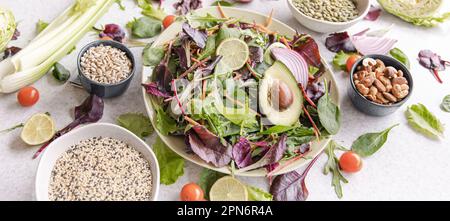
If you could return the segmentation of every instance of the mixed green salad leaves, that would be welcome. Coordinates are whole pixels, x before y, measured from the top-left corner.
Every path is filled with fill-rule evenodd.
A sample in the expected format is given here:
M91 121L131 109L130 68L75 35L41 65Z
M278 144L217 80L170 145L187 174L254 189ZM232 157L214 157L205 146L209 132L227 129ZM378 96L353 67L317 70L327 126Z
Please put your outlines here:
M181 30L175 39L158 46L147 46L143 53L143 65L154 67L151 79L142 86L151 97L152 104L156 112L155 127L162 135L184 136L187 146L186 151L196 155L205 161L217 167L230 166L245 171L262 168L266 168L269 172L276 172L295 159L299 159L308 152L312 141L323 139L338 132L340 125L340 108L333 102L321 76L325 72L316 42L309 35L297 34L291 38L269 30L265 25L247 23L231 17L215 17L209 14L205 15L187 14ZM267 106L261 105L262 99L266 99Z

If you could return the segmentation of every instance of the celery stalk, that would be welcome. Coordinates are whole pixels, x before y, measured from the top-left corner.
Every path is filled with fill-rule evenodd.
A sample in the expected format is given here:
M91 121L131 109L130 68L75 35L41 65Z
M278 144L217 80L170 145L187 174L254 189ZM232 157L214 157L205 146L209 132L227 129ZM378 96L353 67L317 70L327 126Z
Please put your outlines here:
M0 93L10 93L15 91L23 87L36 81L46 74L51 67L58 61L68 53L73 47L97 21L107 11L114 1L115 0L106 0L101 2L100 6L96 12L91 18L87 19L83 27L75 32L73 36L69 39L65 43L62 47L58 49L47 59L37 66L12 74L8 75L4 77L0 81ZM4 71L0 69L0 72Z

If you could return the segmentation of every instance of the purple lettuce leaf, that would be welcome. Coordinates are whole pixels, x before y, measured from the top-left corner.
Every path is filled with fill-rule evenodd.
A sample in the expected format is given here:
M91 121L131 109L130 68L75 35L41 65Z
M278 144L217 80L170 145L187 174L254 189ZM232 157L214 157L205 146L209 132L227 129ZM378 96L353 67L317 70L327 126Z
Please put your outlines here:
M172 89L170 89L170 84L173 78L172 74L170 72L169 68L169 64L170 56L172 52L172 43L169 43L169 45L163 60L161 60L160 64L157 65L154 70L156 78L156 82L160 91L167 92L168 92Z
M161 91L155 82L148 82L150 83L145 83L141 84L145 89L147 94L149 94L157 97L170 98L171 96L165 91Z
M338 33L333 33L329 35L326 39L325 44L326 48L332 52L336 53L340 51L343 51L347 53L351 52L355 52L357 51L351 40L349 35L348 32L340 32Z
M106 24L104 28L99 34L99 38L108 37L118 42L123 43L125 38L125 32L119 25L115 24Z
M250 55L249 55L251 63L253 64L260 63L263 61L263 49L260 47L255 46L251 46L250 45L249 50Z
M281 175L277 176L273 181L270 188L270 192L273 196L274 200L279 201L305 201L307 198L309 193L305 183L305 180L308 173L321 154L320 154L314 158L307 167L301 174L295 170L291 172Z
M102 98L95 95L91 95L83 101L83 103L75 107L74 112L74 116L75 118L73 122L72 122L64 128L55 133L52 139L48 141L34 154L33 159L34 159L52 142L56 139L72 130L73 129L82 124L89 123L93 123L98 121L102 118L103 114L104 107L104 103Z
M189 11L197 9L202 7L202 1L200 0L179 0L178 2L174 3L173 7L177 10L177 12L183 15L187 14Z
M232 150L231 145L230 145L212 133L206 128L200 125L195 125L191 129L185 133L188 136L190 147L194 153L198 155L202 159L208 163L210 163L217 167L223 167L231 162Z
M304 34L297 35L299 34L295 35L293 40L291 44L292 49L301 55L306 61L309 65L317 68L320 70L316 73L319 75L323 73L324 67L322 63L319 48L317 44L311 36Z
M219 55L221 56L216 56L213 61L210 62L206 67L199 69L199 70L204 77L210 75L213 71L215 67L222 58L223 56Z
M190 25L187 23L183 23L182 27L183 33L190 37L197 45L199 47L203 49L206 45L207 37L207 32L204 30L199 30L194 28Z
M308 84L305 90L306 91L306 95L314 102L317 103L317 102L325 93L325 87L323 82L321 81L317 82L310 83Z
M373 6L374 5L371 5L368 13L364 18L366 20L373 21L377 20L380 15L381 15L381 10L382 12L381 8Z
M13 46L6 48L4 52L3 59L5 59L11 56L13 56L21 50L22 48L17 47Z
M419 53L418 58L419 56L419 63L424 67L428 69L438 69L436 70L441 71L445 70L445 66L449 65L450 63L450 62L441 59L441 57L437 54L435 53L430 50L421 50Z
M238 168L242 168L247 166L253 163L252 160L252 149L250 143L246 138L242 137L241 137L237 143L233 146L232 153L233 159L235 162Z
M175 47L173 50L176 55L178 56L179 60L179 66L182 72L186 71L189 67L188 66L188 62L186 53L186 49L184 47L184 43L183 46L179 47Z
M16 28L11 39L12 40L17 40L21 33L20 32L17 28Z
M286 142L287 138L287 134L282 134L279 138L278 142L271 147L270 148L264 155L263 157L253 164L248 166L244 168L242 168L242 171L247 171L259 168L271 164L276 163L280 160L281 160L287 148Z

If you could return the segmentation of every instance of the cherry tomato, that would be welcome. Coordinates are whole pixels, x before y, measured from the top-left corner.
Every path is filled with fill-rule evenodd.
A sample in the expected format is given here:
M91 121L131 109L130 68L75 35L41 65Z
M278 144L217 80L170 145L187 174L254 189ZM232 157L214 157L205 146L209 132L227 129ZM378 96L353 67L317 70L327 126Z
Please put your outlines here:
M176 17L177 16L172 15L168 15L163 19L163 23L162 21L164 29L168 28L174 21Z
M359 155L352 151L348 151L341 155L339 162L339 165L340 167L344 172L353 173L360 171L362 167L362 161Z
M181 201L203 201L204 199L204 194L202 189L201 188L201 187L194 183L189 183L185 185L184 185L180 193L180 197Z
M18 101L21 105L26 107L34 105L39 99L39 94L38 90L33 87L29 86L23 88L18 92L17 97Z
M346 62L347 71L350 73L352 68L354 64L360 57L359 55L353 55L349 56L349 57Z

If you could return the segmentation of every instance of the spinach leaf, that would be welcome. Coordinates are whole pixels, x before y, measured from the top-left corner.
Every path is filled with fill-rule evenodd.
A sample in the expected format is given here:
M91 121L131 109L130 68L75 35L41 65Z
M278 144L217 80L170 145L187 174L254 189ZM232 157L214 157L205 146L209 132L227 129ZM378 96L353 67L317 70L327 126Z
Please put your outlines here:
M446 95L448 96L445 96L441 104L441 109L446 112L450 112L450 95Z
M353 142L352 146L352 150L356 153L362 157L366 157L370 156L380 149L384 144L387 141L388 135L392 128L393 128L399 125L397 124L394 125L380 132L364 134L360 136Z
M210 28L215 26L218 25L218 24L228 20L227 18L218 18L208 13L204 16L200 16L195 14L190 14L186 16L187 19L189 23L190 24L195 27L204 28Z
M328 158L327 162L325 165L323 172L327 176L331 171L332 175L332 184L331 182L332 187L334 187L336 195L339 197L337 198L342 198L343 195L341 182L344 183L349 183L346 179L341 173L339 166L339 160L335 154L336 153L334 153L336 149L346 151L346 149L336 143L335 141L331 140L327 146L325 150L326 155L327 154Z
M216 35L212 35L207 38L205 49L202 52L197 59L200 60L202 60L206 58L215 54L216 44Z
M402 63L409 69L410 67L410 62L408 57L404 52L397 48L394 48L389 51L390 55Z
M161 21L152 18L146 17L141 17L133 20L128 23L127 22L127 27L132 30L131 31L133 37L140 38L150 38L160 34L160 33L162 29L162 25Z
M178 178L184 174L184 159L180 156L174 152L168 147L165 144L160 137L157 137L155 142L152 146L152 150L153 150L159 163L160 173L160 182L163 184L168 185L172 184L176 182Z
M54 77L56 79L61 82L66 82L70 77L70 71L65 68L64 66L59 63L55 63L53 67L52 74Z
M119 116L116 121L121 126L129 130L136 135L141 138L147 137L148 136L153 133L153 128L152 126L149 118L141 113L127 113Z
M246 188L247 188L248 196L248 200L251 201L272 201L273 199L273 195L259 188L247 185Z
M285 132L293 129L297 127L293 126L288 126L280 125L276 125L271 127L266 130L262 131L260 134L264 135L277 134L283 133Z
M229 28L225 26L222 26L218 32L217 34L216 41L216 45L218 45L224 40L230 38L239 38L241 34L239 30L240 29L234 28Z
M419 103L419 104L412 105L407 108L406 115L408 122L410 126L428 137L436 139L443 136L443 133L445 129L442 124L436 116L427 109L424 105Z
M204 168L200 174L200 178L198 182L198 184L203 190L205 199L209 199L209 192L213 184L219 179L227 175L216 171Z
M327 132L332 135L337 134L340 128L341 120L341 116L339 107L333 103L332 102L328 92L320 98L317 105L317 110L320 122ZM328 91L326 86L324 91Z
M155 66L159 64L164 57L165 53L164 47L163 46L159 46L153 47L149 44L143 49L142 60L144 66Z

